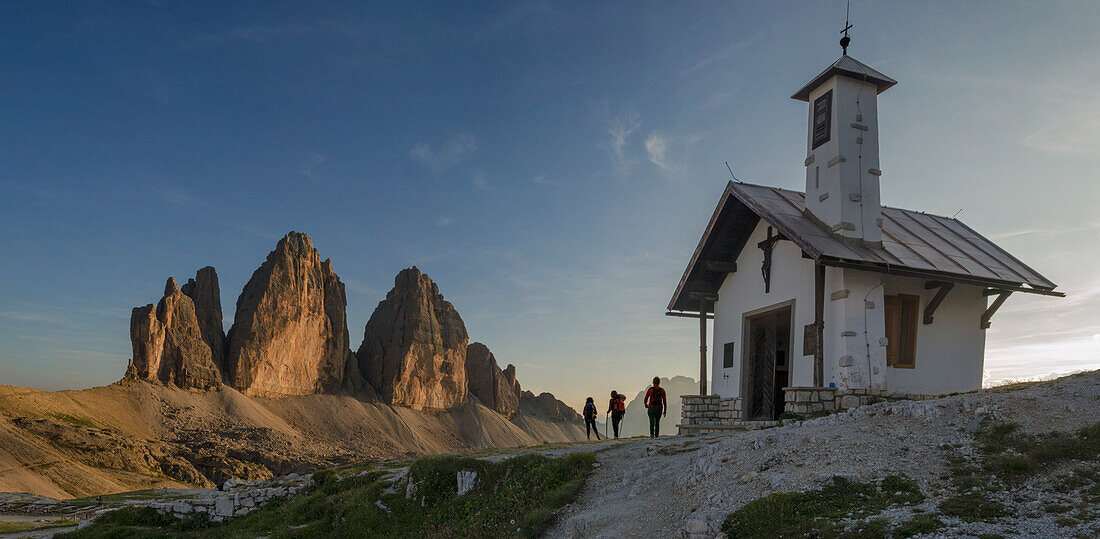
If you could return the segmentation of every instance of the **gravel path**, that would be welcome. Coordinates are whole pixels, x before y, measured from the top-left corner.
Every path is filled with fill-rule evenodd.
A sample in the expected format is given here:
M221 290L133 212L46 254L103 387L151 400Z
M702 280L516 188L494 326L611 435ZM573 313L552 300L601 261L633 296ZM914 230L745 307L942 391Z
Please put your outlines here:
M1100 420L1100 370L1014 388L992 389L926 401L885 402L826 417L770 429L729 434L668 437L654 442L647 440L621 442L599 452L598 466L577 502L564 509L549 537L716 537L724 517L750 501L776 491L803 491L818 488L836 476L864 482L897 473L916 481L928 498L919 508L931 512L948 493L946 447L959 456L973 455L973 432L984 418L1019 423L1025 432L1071 431ZM1041 510L1060 497L1072 499L1074 493L1054 493L1062 470L1044 473L1015 491L998 495L1015 516L988 523L965 523L945 517L944 535L995 533L1007 536L1100 536L1100 519L1071 526L1056 523L1062 515ZM912 515L911 509L889 511L883 515L896 522L906 520Z

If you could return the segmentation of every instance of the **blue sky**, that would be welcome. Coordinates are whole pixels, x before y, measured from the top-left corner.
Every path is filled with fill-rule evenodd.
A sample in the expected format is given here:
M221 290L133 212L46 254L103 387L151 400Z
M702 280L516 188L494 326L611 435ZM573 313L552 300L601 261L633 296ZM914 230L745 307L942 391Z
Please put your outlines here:
M167 276L184 280L206 264L218 269L228 327L239 290L278 239L290 229L307 232L347 285L349 330L357 347L366 320L400 269L415 264L432 276L465 319L471 339L487 343L502 363L515 363L525 388L552 391L571 402L615 388L632 394L654 375L697 374L697 325L663 316L665 306L726 182L726 160L742 180L802 190L806 105L788 97L838 56L844 2L658 2L344 3L145 2L0 3L0 229L6 244L0 262L0 383L58 389L111 383L122 375L129 356L129 309L158 300ZM879 99L884 203L959 217L1058 283L1069 298L1013 297L997 315L987 341L987 379L997 380L1100 367L1098 164L1100 160L1100 7L1086 1L1038 5L1027 2L857 2L853 6L853 56L900 81Z

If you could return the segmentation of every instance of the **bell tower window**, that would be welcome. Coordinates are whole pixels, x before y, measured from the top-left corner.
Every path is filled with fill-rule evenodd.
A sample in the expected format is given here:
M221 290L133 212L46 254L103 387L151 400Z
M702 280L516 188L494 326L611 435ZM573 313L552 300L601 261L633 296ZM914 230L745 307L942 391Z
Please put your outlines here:
M815 100L814 105L812 150L830 140L830 126L832 89L830 90Z

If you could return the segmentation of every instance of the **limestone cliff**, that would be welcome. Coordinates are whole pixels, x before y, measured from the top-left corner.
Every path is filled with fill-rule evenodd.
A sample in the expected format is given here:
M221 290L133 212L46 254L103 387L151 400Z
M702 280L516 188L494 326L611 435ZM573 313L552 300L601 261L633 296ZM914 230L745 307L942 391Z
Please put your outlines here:
M237 302L234 323L228 335L227 371L230 384L244 393L256 396L301 395L341 391L350 375L348 365L351 355L345 314L346 298L343 284L336 275L329 260L322 262L308 235L291 231L282 239L246 284Z
M468 394L465 365L468 337L463 321L453 306L442 297L436 284L414 267L399 272L394 287L380 303L366 324L363 341L356 355L360 372L387 403L420 409L449 409L460 405Z
M495 357L488 347L481 343L475 342L467 346L466 359L466 374L469 392L490 408L506 417L511 418L517 413L519 405L517 386L514 379L514 367L512 367L512 379L508 378L498 365Z
M208 266L198 270L195 278L191 279L181 287L181 291L192 299L202 339L210 348L213 363L217 366L220 372L225 372L225 336L222 324L223 317L221 303L218 278L215 268Z
M175 280L169 277L162 298L155 308L152 304L133 309L130 330L133 355L125 375L125 379L146 381L190 389L215 389L221 382L221 375L213 361L210 347L203 339L193 300L179 289Z

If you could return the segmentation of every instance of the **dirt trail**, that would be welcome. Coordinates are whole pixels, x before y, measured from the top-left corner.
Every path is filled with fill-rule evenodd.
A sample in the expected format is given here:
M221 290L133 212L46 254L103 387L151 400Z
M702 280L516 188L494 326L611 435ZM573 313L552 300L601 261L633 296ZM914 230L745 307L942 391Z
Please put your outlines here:
M610 444L597 453L599 466L586 484L579 500L564 510L548 537L716 537L724 518L747 502L780 491L804 491L818 488L838 476L863 482L901 473L917 482L928 498L921 508L932 511L945 494L946 446L965 455L974 454L972 431L983 418L1018 423L1025 432L1072 431L1100 420L1100 371L1095 371L1012 389L993 389L921 402L906 401L874 404L845 413L776 428L731 434L684 436ZM1100 519L1079 524L1078 529L1061 527L1058 515L1028 509L1067 495L1049 492L1050 479L1039 478L1002 500L1013 511L1025 515L1001 524L950 522L953 533L990 533L1050 536L1100 536ZM912 515L904 512L890 517L903 520Z

